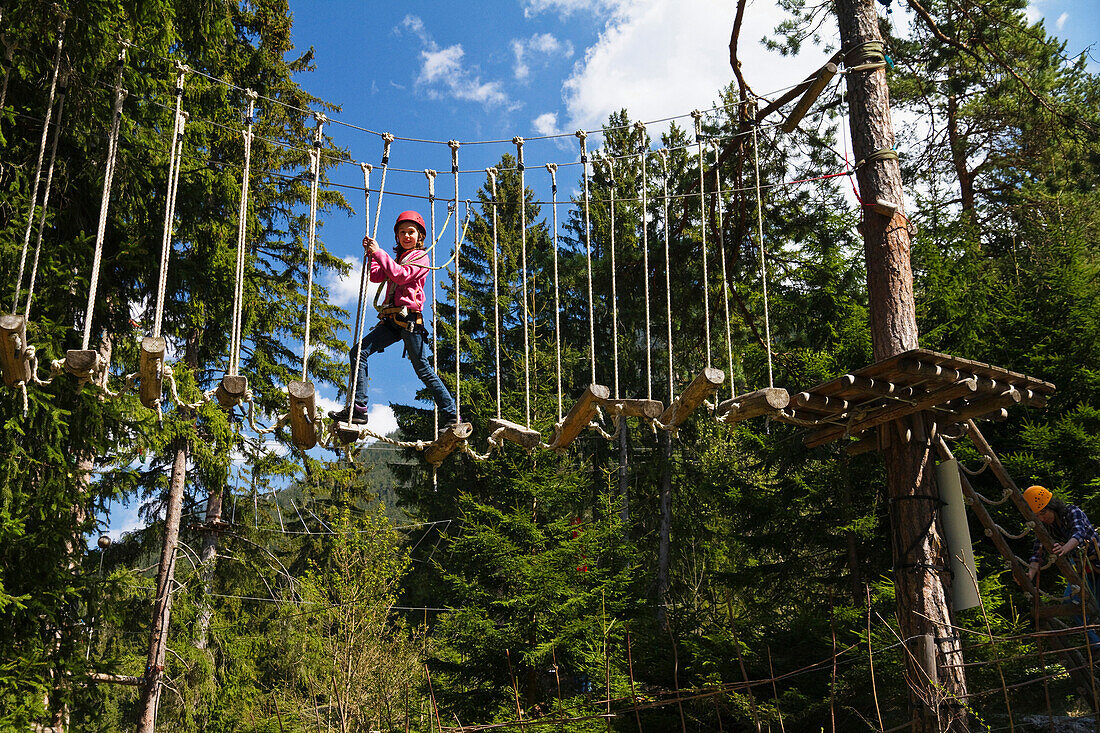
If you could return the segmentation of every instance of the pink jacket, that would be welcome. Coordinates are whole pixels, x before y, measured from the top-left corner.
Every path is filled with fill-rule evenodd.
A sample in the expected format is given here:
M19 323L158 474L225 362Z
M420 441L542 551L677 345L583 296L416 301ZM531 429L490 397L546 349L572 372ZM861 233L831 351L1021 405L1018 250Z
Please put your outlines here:
M395 262L393 258L383 250L379 249L370 259L369 280L376 283L387 282L386 302L398 307L406 307L411 311L422 312L425 299L424 284L427 274L428 255L425 250L413 249L403 254L400 262Z

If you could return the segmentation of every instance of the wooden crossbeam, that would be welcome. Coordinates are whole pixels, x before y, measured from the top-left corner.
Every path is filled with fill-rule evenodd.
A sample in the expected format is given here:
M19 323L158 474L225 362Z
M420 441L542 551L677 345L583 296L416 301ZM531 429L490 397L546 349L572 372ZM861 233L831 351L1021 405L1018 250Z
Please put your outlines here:
M561 449L572 443L594 418L600 401L609 399L610 391L606 386L591 383L585 390L569 412L563 419L550 444L551 449Z
M860 375L848 374L841 379L843 386L852 388L878 396L901 400L913 399L917 393L913 388L896 384L884 379L864 377Z
M10 315L0 316L0 367L5 384L11 388L15 388L21 383L26 384L33 380L27 355L26 321L22 316Z
M1001 394L982 397L965 403L956 405L949 402L948 407L954 412L945 416L937 416L937 421L941 424L948 425L993 414L999 415L1001 410L1020 403L1024 396L1020 391L1013 388L1010 388Z
M786 389L769 387L735 397L721 403L718 408L719 418L728 423L732 423L759 416L772 414L788 406L790 399Z
M501 437L528 450L532 449L540 445L542 441L542 436L538 431L503 419L496 418L489 421L489 430L493 434L499 433Z
M308 450L317 445L318 437L316 407L316 395L314 386L311 382L301 381L291 381L288 386L288 391L290 403L289 418L291 426L292 441L303 450Z
M424 459L432 465L438 465L472 434L472 424L463 422L452 425L442 430L436 440L424 450Z
M708 367L703 369L680 395L661 414L658 418L659 422L668 427L677 427L683 423L692 412L700 406L703 402L717 391L724 381L724 372L715 368Z
M215 396L219 403L224 408L231 408L242 403L248 390L248 386L247 377L238 375L231 375L225 374L215 391Z
M599 400L600 405L606 409L617 412L623 416L656 419L664 412L664 405L660 401L645 399L617 399L609 398Z
M147 336L142 339L139 363L140 384L139 389L139 398L144 407L155 410L161 399L164 360L166 351L166 342L163 336Z
M790 397L790 405L796 408L807 408L821 411L834 412L847 411L851 404L846 400L836 397L826 396L811 392L801 392Z
M805 446L813 448L836 440L847 434L855 434L876 426L899 419L913 413L932 408L968 394L972 394L977 390L976 378L958 382L928 393L912 402L901 402L889 405L860 420L855 420L846 425L826 428L809 434L804 440Z
M838 66L831 62L823 66L812 79L805 92L787 118L780 126L784 133L792 133L813 104L817 100L821 93L838 71Z

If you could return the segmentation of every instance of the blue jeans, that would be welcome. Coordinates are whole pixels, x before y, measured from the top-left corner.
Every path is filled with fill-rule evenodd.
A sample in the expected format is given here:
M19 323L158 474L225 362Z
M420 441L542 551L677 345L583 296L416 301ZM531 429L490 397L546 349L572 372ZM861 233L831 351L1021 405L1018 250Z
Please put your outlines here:
M1094 664L1100 664L1100 635L1090 628L1086 633ZM1087 584L1089 591L1093 598L1100 599L1100 582L1096 574L1083 572L1080 577ZM1074 594L1072 586L1067 584L1064 594L1063 603L1076 605L1080 607L1082 599L1080 593ZM1087 621L1090 626L1100 623L1100 619L1091 609L1087 609ZM1078 626L1085 625L1086 618L1079 614L1073 618Z
M421 326L412 331L401 328L387 321L380 321L362 340L359 345L352 347L349 353L351 369L355 368L357 356L362 350L355 392L355 403L366 408L368 404L368 356L382 351L399 340L404 341L404 348L416 375L430 391L440 412L441 423L446 423L457 417L456 403L444 384L429 364L427 342L427 331Z

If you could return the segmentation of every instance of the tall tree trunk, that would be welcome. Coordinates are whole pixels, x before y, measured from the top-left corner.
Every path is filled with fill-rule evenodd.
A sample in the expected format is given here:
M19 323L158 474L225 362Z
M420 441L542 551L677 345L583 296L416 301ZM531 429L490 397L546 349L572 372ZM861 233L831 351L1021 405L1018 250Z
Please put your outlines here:
M661 430L658 434L661 457L661 478L659 494L659 536L657 582L657 596L658 600L657 615L658 626L664 627L666 623L669 585L669 564L671 521L671 489L672 441L668 432Z
M973 184L973 175L968 166L965 144L959 133L958 120L958 103L955 95L949 95L947 102L947 126L949 145L953 164L959 184L963 215L974 228L975 233L979 232Z
M901 636L906 639L930 634L937 642L938 685L933 685L913 654L906 656L913 711L913 730L918 733L966 730L965 694L966 686L957 634L952 626L946 579L944 544L936 513L937 493L925 416L918 414L879 429L895 432L884 451L894 551L894 579ZM874 359L878 361L918 346L907 221L903 215L904 194L898 161L885 156L862 165L856 173L864 205L862 229L865 245ZM847 73L853 148L857 160L867 160L873 152L893 149L894 142L885 69ZM874 0L836 0L843 49L851 51L866 41L882 41ZM881 198L897 204L899 210L890 218L868 208Z
M213 613L209 599L209 594L213 580L218 550L218 536L215 527L221 520L223 503L223 490L211 490L208 497L204 523L206 528L200 553L201 576L204 590L202 604L196 619L196 648L202 650L207 648L209 626Z

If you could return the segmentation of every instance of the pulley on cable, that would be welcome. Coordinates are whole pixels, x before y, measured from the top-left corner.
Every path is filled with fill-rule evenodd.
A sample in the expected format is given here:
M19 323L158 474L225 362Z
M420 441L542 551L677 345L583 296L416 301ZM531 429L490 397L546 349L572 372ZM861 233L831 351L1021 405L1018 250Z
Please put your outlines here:
M312 449L318 442L318 417L316 407L316 392L313 383L308 380L308 363L310 352L310 335L314 262L316 235L316 221L321 149L323 138L323 127L327 119L323 114L315 114L316 125L312 147L310 151L311 178L307 270L305 327L303 345L302 380L288 383L288 391L290 407L289 414L293 442L302 450Z

